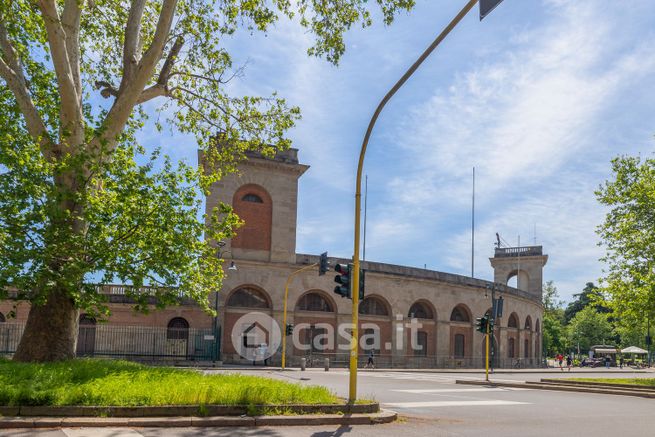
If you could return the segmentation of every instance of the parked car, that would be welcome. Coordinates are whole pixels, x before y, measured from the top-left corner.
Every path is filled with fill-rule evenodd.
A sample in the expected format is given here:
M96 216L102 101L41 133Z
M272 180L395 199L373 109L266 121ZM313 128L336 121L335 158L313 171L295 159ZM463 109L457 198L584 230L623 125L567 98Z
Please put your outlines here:
M604 358L585 358L581 361L580 366L583 367L595 367L604 366Z

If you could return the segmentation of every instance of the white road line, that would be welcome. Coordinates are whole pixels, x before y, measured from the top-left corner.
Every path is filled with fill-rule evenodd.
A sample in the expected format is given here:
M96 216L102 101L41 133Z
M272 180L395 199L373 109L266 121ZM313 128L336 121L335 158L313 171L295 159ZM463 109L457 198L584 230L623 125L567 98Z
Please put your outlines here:
M442 393L460 393L483 392L494 392L515 391L519 391L530 390L526 388L468 388L464 389L393 389L389 391L417 394Z
M143 437L142 434L130 429L108 428L62 428L62 430L67 437Z
M499 400L489 400L487 401L481 400L479 401L437 401L415 402L388 403L384 403L384 406L399 408L416 408L439 407L471 406L496 406L519 405L526 405L531 404L526 402L507 401Z

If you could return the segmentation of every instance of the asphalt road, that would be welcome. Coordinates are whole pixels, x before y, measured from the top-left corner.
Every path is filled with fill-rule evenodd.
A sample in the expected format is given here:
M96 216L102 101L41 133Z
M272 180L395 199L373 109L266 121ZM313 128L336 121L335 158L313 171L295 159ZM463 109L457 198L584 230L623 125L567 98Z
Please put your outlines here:
M227 429L180 428L174 429L118 429L84 428L34 431L0 430L2 436L76 437L203 436L308 436L317 437L340 436L481 436L511 436L598 435L655 436L655 400L623 396L539 390L482 387L454 384L456 379L485 379L482 373L461 373L396 372L376 370L359 373L359 397L373 398L381 403L383 407L400 412L401 420L394 424L369 426L285 427L281 428ZM345 398L348 392L348 373L343 370L309 370L305 372L259 370L247 372L301 383L325 385ZM491 380L526 381L549 377L585 376L602 377L607 373L592 373L551 371L544 373L498 373L491 376ZM654 373L636 373L611 369L610 375L653 377Z

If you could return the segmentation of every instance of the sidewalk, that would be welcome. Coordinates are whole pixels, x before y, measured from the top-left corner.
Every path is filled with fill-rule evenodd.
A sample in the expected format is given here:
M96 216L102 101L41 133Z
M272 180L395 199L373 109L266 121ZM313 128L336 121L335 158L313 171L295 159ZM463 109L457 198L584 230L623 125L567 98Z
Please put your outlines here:
M491 374L523 374L546 373L582 373L586 374L603 373L615 373L619 374L640 373L655 373L655 368L634 369L627 367L621 369L617 367L612 367L609 369L602 367L591 368L585 367L572 367L570 371L565 368L561 371L559 367L550 367L547 368L505 369L497 369L488 371ZM359 368L358 372L379 372L432 373L459 374L457 373L476 374L485 374L485 369L436 369L420 368L416 369L400 368L381 368L373 369ZM214 370L219 371L282 371L284 370L280 367L268 366L253 366L224 365L215 367L194 367L192 368L208 371ZM312 368L307 368L307 372L325 372L324 367L314 367ZM302 371L297 367L287 367L284 371L297 372ZM342 367L330 368L330 371L348 371L348 368Z

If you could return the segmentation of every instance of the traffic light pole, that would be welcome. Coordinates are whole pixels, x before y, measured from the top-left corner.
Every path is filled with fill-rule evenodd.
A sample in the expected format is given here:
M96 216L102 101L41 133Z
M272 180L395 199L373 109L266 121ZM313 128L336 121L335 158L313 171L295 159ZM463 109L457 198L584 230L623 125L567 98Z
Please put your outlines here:
M288 292L290 283L293 277L297 274L301 272L317 266L320 264L318 262L313 264L309 265L295 271L290 274L286 282L285 289L283 309L283 327L284 333L282 337L282 356L281 367L284 371L286 364L286 340L287 312Z
M405 73L384 97L376 109L369 123L361 148L358 164L356 182L355 205L354 246L353 265L354 263L352 298L352 331L350 355L350 373L349 402L353 404L356 400L357 387L358 341L358 311L359 299L360 243L361 189L364 158L370 136L380 113L386 104L412 75L425 60L475 5L479 0L469 0L464 7Z
M486 325L485 342L485 379L488 383L489 379L489 345L490 329L490 325L489 320Z

